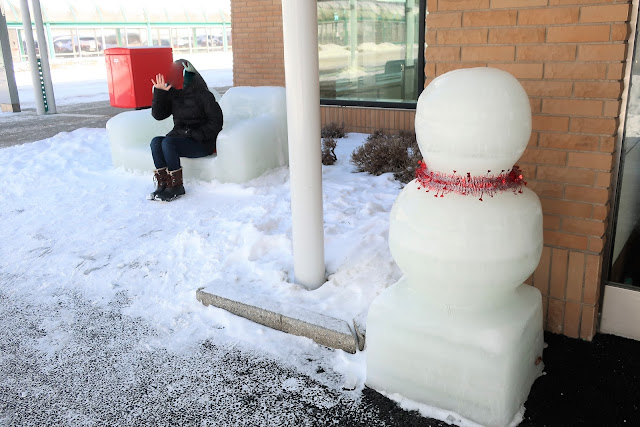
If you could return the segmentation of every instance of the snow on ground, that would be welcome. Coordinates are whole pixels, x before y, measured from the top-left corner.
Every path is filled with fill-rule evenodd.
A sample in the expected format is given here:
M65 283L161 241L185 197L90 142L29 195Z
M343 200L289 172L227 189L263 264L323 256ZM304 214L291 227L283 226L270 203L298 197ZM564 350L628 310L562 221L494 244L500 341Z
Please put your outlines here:
M294 283L288 168L278 168L246 184L186 181L187 195L171 203L151 202L144 198L153 188L152 177L113 168L105 129L80 129L41 141L0 149L0 178L3 184L3 201L0 216L4 231L0 254L0 297L6 316L20 323L3 325L12 349L19 344L21 358L5 354L15 371L18 359L39 360L63 370L54 374L58 381L76 381L78 372L63 367L101 362L100 367L111 366L114 351L123 353L111 374L129 385L129 377L141 374L139 362L153 357L150 370L164 379L183 375L163 361L166 356L194 362L208 342L222 348L236 348L278 361L340 393L343 383L354 385L356 394L363 390L366 371L364 352L353 355L327 349L310 340L275 331L216 308L203 306L194 298L196 289L212 284L244 300L263 297L352 322L383 289L399 280L401 273L390 255L387 241L389 212L402 186L389 173L378 177L354 172L349 162L350 154L367 136L353 133L337 142L337 164L323 167L323 188L327 282L317 290L307 291ZM86 64L54 75L58 103L79 103L108 98L107 86L94 65ZM211 86L231 86L231 63L223 57L191 58ZM408 401L400 396L390 396L404 407L419 410L421 414L465 425L475 425L452 414ZM17 400L36 394L56 396L61 390L46 391L36 380L5 375L5 380L26 387ZM85 400L81 384L68 386L71 394L78 390L79 408L88 402L95 406L106 396L120 401L116 391L95 392ZM103 331L113 318L131 319L126 331ZM93 356L87 353L98 338L108 337L105 349ZM78 373L88 379L96 375L88 366ZM12 336L18 325L29 325L22 336ZM22 113L5 113L0 120L11 120ZM317 365L325 366L330 376L317 374ZM294 387L295 378L288 378L283 386ZM25 92L25 82L21 79L21 98ZM74 420L86 420L80 413Z
M307 361L310 353L337 375L328 385L339 390L344 380L355 383L356 392L363 389L366 371L364 353L351 355L341 351L331 351L305 338L280 333L213 307L205 307L195 300L195 290L211 283L228 287L228 292L249 299L261 294L287 305L298 306L351 322L384 289L402 276L390 255L387 239L389 212L401 186L389 173L377 177L352 171L349 155L367 136L355 133L337 142L337 164L323 167L323 180L327 284L310 292L291 282L293 269L288 168L279 168L245 184L186 181L187 195L169 204L145 200L145 195L153 189L151 177L112 168L105 129L80 129L48 139L0 150L0 178L3 183L3 205L0 216L4 232L0 260L1 298L24 301L36 307L45 307L35 328L42 333L33 351L54 357L62 351L82 353L65 329L58 310L50 307L76 299L98 314L117 304L120 314L135 320L152 333L124 334L120 346L159 350L178 355L196 352L208 340L222 346L238 345L290 364L309 375L316 375ZM451 420L451 414L434 411L423 405L416 406L423 414ZM401 396L391 396L406 405Z
M51 74L54 90L55 101L57 106L71 105L81 103L103 101L109 101L109 90L107 80L107 71L103 56L73 60L67 59L56 59L51 61ZM232 85L232 51L218 52L191 54L175 54L173 59L183 58L191 61L210 87L224 87ZM34 109L35 105L31 74L28 67L28 62L16 63L14 67L19 99L22 109Z

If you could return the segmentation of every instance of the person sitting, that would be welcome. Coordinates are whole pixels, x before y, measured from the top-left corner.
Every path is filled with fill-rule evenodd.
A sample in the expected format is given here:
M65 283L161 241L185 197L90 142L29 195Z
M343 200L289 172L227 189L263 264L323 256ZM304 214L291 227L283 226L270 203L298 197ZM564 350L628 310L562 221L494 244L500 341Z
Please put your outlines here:
M154 177L156 188L147 198L151 200L171 201L185 194L180 157L197 158L212 155L216 150L216 139L223 126L223 113L213 94L209 91L205 81L188 60L180 59L173 63L166 81L164 75L158 73L155 79L150 79L153 84L152 116L158 121L173 116L174 127L167 135L154 137L150 144L151 152L155 166Z

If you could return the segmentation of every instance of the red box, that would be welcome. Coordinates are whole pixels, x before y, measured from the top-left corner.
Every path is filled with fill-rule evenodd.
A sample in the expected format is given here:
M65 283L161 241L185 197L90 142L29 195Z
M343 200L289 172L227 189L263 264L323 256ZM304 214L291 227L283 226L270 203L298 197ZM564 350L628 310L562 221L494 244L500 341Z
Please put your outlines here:
M172 47L144 47L124 48L118 47L104 50L107 70L110 104L115 107L126 108L143 108L151 106L153 92L151 80L159 73L168 76L173 59Z

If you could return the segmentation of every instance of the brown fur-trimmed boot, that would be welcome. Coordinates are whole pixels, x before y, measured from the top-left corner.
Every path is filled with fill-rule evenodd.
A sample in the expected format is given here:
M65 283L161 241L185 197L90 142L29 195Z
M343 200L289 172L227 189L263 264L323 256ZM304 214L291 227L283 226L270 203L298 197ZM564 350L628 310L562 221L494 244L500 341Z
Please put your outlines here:
M146 197L149 200L157 200L157 196L165 190L167 186L169 179L169 175L166 167L154 170L154 180L156 184L156 189Z
M180 169L173 171L168 172L169 177L166 188L156 198L163 201L169 202L185 194L185 190L183 184L183 171L181 167Z

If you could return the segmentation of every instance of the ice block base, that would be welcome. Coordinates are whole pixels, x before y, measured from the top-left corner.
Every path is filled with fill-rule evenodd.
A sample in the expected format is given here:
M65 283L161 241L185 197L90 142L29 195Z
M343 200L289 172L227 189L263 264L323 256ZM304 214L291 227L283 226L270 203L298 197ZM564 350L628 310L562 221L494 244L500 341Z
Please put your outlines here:
M509 292L490 309L457 308L446 304L425 302L425 297L412 289L404 277L376 298L370 307L368 315L366 344L367 374L366 383L369 387L388 393L397 393L409 399L454 412L474 422L488 426L507 426L527 399L532 384L542 371L543 332L541 294L537 289L527 285L522 285Z

